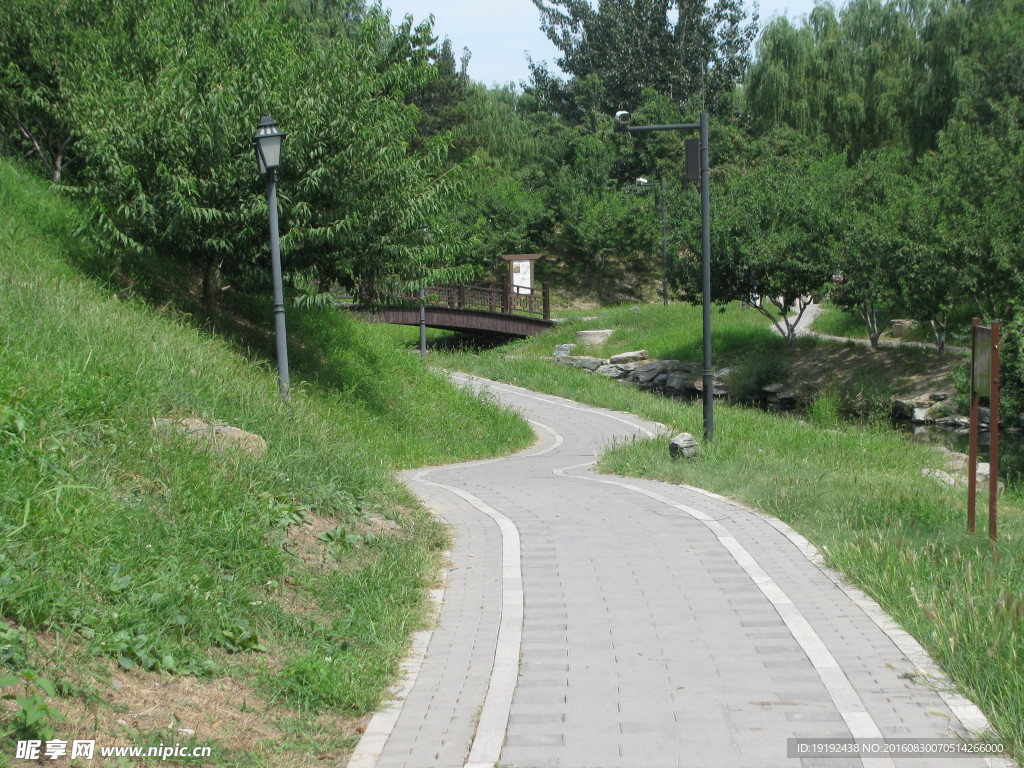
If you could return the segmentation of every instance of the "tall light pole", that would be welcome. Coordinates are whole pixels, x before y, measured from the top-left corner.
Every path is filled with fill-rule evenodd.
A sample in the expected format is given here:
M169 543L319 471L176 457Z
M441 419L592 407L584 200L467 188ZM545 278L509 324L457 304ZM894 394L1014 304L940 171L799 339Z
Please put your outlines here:
M668 307L668 272L669 268L667 252L666 217L665 187L663 175L659 171L658 175L660 183L656 186L645 178L637 178L636 182L639 187L656 187L656 193L661 214L662 254L663 276L662 285L663 305Z
M260 121L257 132L252 141L256 154L259 172L266 179L269 216L269 230L271 254L276 349L279 377L279 387L282 400L286 402L290 400L289 385L289 375L281 265L276 186L276 173L280 163L282 143L286 135L279 130L277 123L265 112Z
M714 430L713 405L713 376L711 354L711 295L710 250L709 133L708 114L703 112L698 123L635 126L631 125L631 113L619 110L615 115L618 130L625 131L632 135L642 133L660 131L699 130L698 157L691 157L690 141L687 142L687 179L699 177L701 184L702 257L703 358L702 389L704 428L705 439L711 442Z

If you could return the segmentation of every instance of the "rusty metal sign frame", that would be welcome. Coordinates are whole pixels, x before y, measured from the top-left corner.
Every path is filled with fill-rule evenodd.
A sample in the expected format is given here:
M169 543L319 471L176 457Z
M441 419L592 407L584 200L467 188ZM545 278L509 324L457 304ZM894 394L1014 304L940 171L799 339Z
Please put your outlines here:
M976 524L977 462L978 458L980 397L989 398L990 459L989 494L989 539L995 543L997 536L997 509L999 450L999 323L994 321L990 327L982 326L979 318L973 318L972 324L970 395L971 410L970 419L970 446L968 482L968 532L974 534Z

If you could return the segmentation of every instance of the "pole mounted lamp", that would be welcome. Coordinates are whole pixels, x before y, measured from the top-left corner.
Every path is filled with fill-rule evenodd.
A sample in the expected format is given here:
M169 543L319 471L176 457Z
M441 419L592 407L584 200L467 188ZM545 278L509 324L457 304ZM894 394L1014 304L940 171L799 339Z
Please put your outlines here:
M702 232L702 279L703 345L702 395L705 440L711 442L714 430L713 405L714 392L711 349L710 208L709 177L709 123L708 112L701 113L700 121L696 123L638 126L631 125L632 115L627 111L619 111L615 113L616 130L626 132L631 135L659 131L699 130L699 140L687 140L687 179L700 179Z
M269 215L269 230L271 255L275 336L281 399L286 402L290 400L289 385L289 376L280 248L276 187L277 169L280 165L282 143L287 135L280 131L277 124L269 114L264 113L252 142L256 155L259 172L266 180Z

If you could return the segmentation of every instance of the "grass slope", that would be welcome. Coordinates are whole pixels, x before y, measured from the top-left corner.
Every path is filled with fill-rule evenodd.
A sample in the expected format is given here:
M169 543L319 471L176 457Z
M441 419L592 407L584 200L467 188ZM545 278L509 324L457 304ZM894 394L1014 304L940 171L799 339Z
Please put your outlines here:
M73 233L80 223L74 210L52 191L6 163L0 165L0 594L0 686L24 699L0 703L0 764L13 755L13 738L97 738L130 744L187 739L125 716L124 690L164 686L169 697L189 674L208 681L208 693L235 685L223 706L234 712L265 708L263 725L241 735L208 725L214 718L197 703L190 739L216 744L214 765L307 765L312 752L344 750L355 742L352 722L337 717L366 714L378 705L412 632L425 621L424 588L431 585L447 537L393 478L394 469L506 453L533 440L521 419L456 389L407 354L395 352L373 329L339 314L314 311L289 315L298 364L291 407L281 406L271 365L255 364L229 344L97 286L73 266L95 257ZM269 446L265 457L200 450L183 437L155 432L152 419L193 415L262 434ZM189 712L165 712L171 722L184 721Z
M977 536L966 535L966 494L922 476L922 468L944 466L933 447L911 442L884 425L871 426L843 423L839 398L828 392L810 407L806 420L721 403L715 405L715 442L705 446L697 462L672 462L664 439L627 443L605 454L599 467L605 471L694 485L736 498L786 521L821 548L828 561L871 595L925 646L964 691L984 710L1018 762L1024 758L1024 523L1021 489L1011 487L1001 498L1000 538L997 546L989 546L981 519ZM650 395L582 370L553 364L549 358L554 344L570 341L581 321L548 335L519 343L509 350L439 352L433 357L447 366L596 405L634 413L696 435L702 434L702 406ZM646 348L652 356L699 360L701 329L697 307L591 310L602 317L584 323L587 328L617 328L615 336L598 354ZM723 358L736 368L781 354L780 343L752 313L733 308L714 318L717 366Z

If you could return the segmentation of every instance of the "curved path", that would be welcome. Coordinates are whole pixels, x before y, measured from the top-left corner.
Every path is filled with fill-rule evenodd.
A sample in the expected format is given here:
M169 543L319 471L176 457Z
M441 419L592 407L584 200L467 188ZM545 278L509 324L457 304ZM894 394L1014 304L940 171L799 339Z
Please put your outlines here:
M533 448L506 458L406 472L402 478L455 532L436 629L419 635L392 703L372 719L348 768L596 768L860 766L983 766L996 763L971 755L950 759L832 757L825 760L786 756L790 738L948 738L985 729L985 720L973 705L927 680L942 681L918 645L858 591L843 587L820 563L816 551L785 525L700 489L592 473L590 467L608 443L655 435L663 428L626 413L612 412L507 385L459 376L465 384L486 390L530 419L541 439Z

